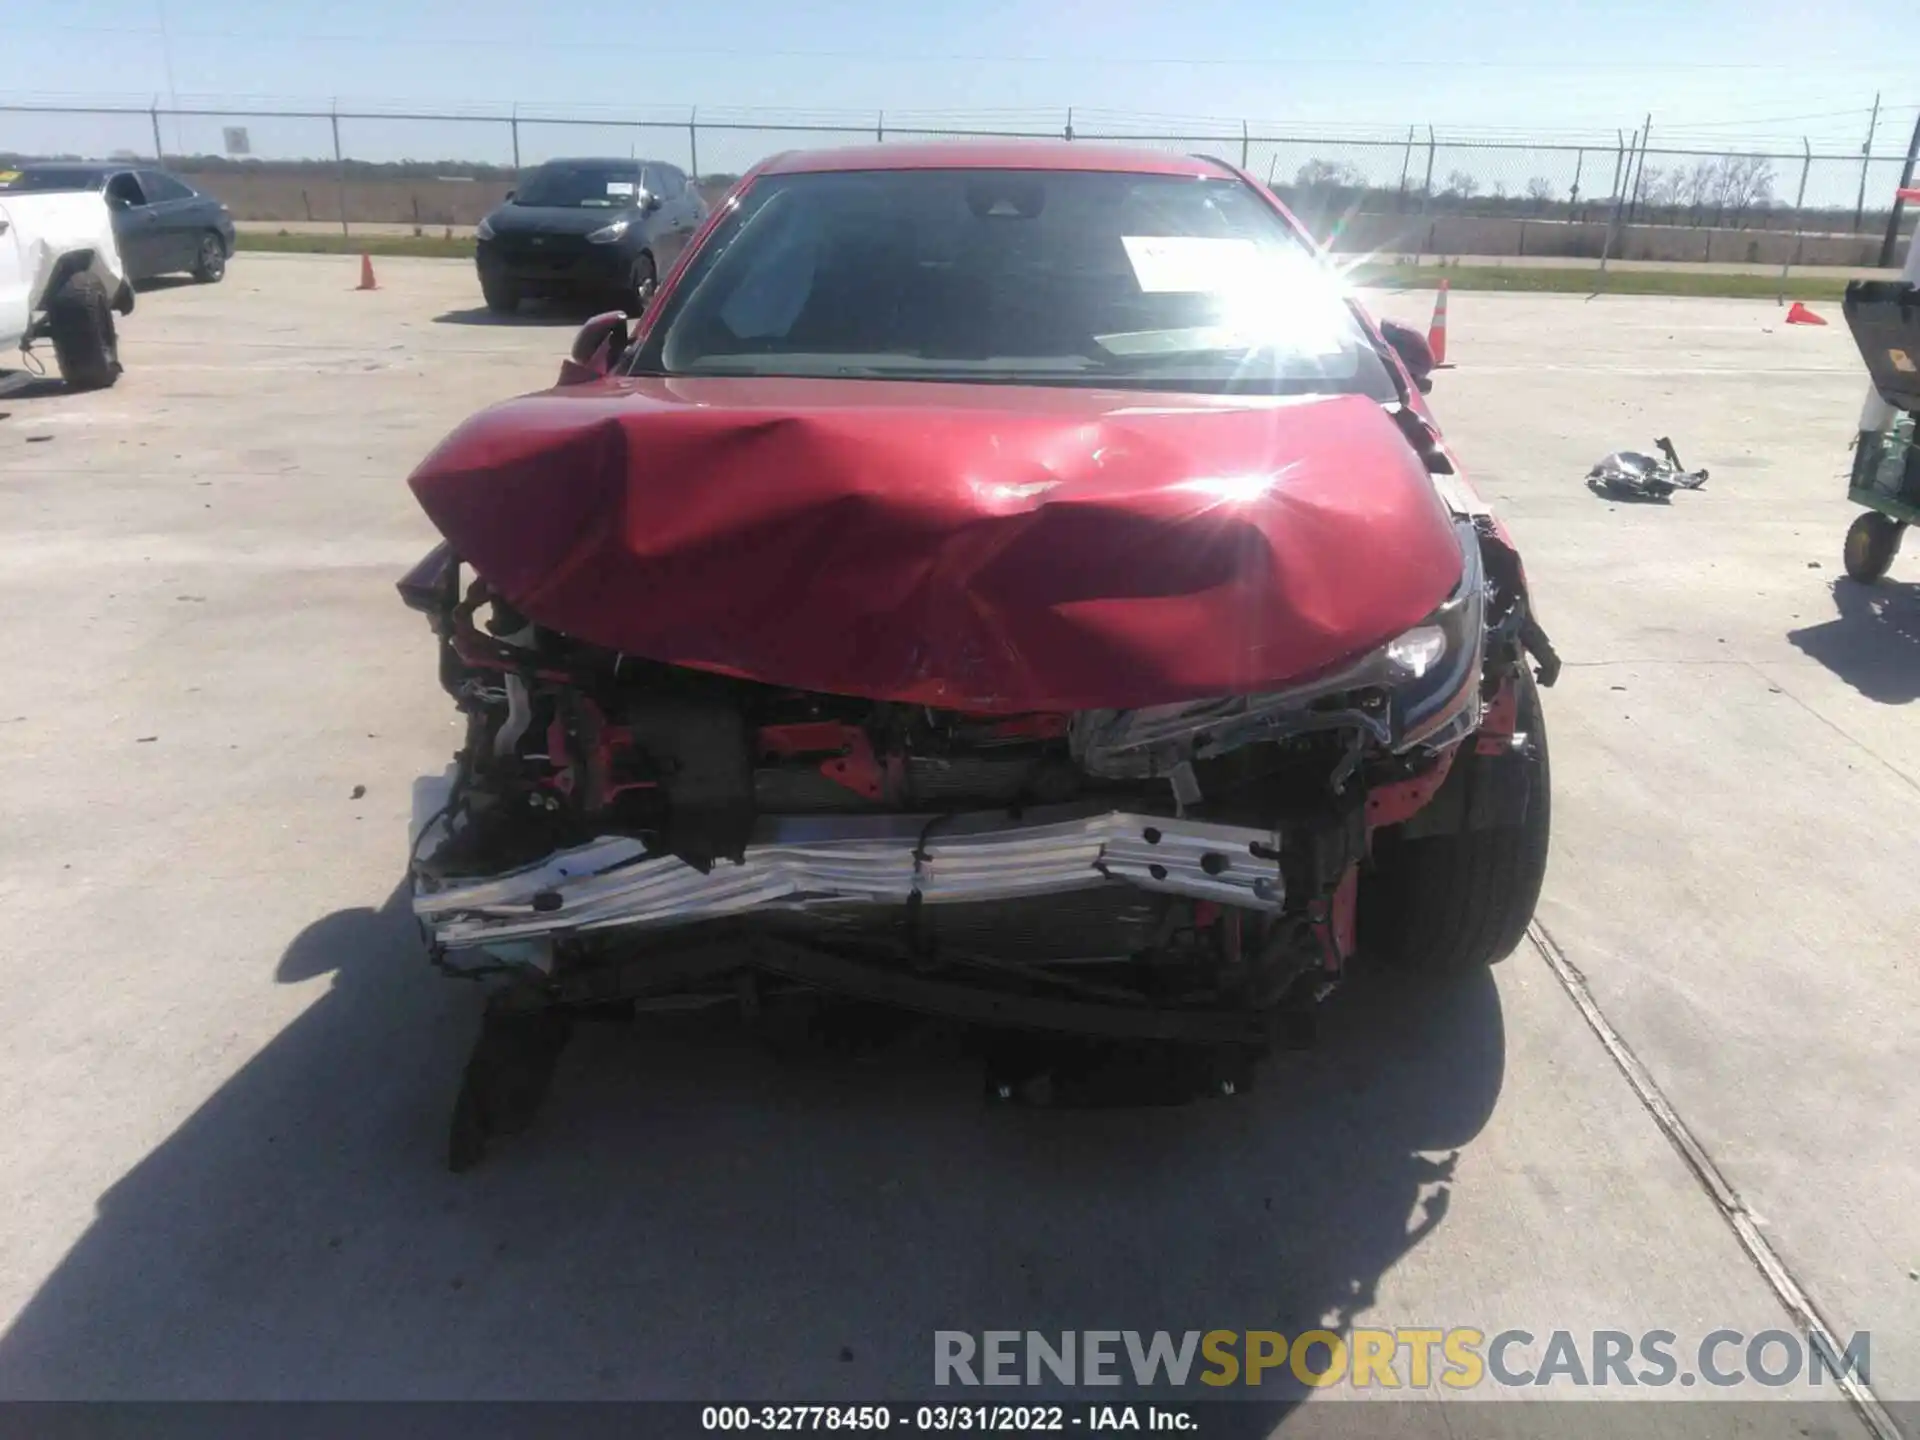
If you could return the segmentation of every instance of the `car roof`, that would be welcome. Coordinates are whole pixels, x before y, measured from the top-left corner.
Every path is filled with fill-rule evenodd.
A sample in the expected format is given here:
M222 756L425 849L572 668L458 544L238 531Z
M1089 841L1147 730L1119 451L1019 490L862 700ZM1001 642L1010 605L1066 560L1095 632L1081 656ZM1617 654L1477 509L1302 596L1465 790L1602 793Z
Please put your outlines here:
M1217 179L1234 173L1223 161L1159 150L1053 141L1003 139L879 145L790 152L773 157L762 165L761 174L781 174L884 170L1011 169L1123 173Z
M41 161L20 163L16 167L23 174L54 172L100 177L126 170L141 168L134 163L122 164L85 161Z
M572 166L638 170L648 165L665 165L671 163L643 157L554 157L540 163L537 169L552 166Z

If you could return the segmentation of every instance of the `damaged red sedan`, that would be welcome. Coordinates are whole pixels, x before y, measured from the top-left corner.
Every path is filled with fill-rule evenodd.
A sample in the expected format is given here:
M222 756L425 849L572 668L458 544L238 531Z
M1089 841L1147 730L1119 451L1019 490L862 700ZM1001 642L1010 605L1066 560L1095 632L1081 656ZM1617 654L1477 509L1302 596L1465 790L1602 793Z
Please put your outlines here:
M1357 953L1444 972L1489 964L1518 944L1539 893L1548 845L1548 764L1537 687L1556 670L1510 540L1462 479L1420 400L1428 366L1417 336L1375 327L1274 197L1236 168L1212 159L1067 145L890 147L779 157L758 167L714 213L629 335L625 316L588 322L555 388L487 409L444 440L410 479L444 541L399 587L438 635L440 679L467 720L455 767L416 798L413 901L436 961L452 973L501 976L455 1111L452 1162L462 1168L529 1117L573 1016L592 1008L728 1004L754 1019L776 1005L835 997L1113 1052L1177 1053L1191 1093L1234 1093L1261 1053L1296 1038ZM997 1061L990 1094L1057 1098L1061 1074Z

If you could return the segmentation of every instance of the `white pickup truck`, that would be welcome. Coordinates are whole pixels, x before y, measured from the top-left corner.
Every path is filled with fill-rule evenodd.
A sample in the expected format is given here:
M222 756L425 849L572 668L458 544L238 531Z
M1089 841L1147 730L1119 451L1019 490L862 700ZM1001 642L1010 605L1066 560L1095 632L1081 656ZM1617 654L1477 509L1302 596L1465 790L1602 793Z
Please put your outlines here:
M135 299L124 272L106 202L99 193L0 193L0 373L14 367L9 356L17 349L24 357L36 340L51 340L58 372L70 389L97 389L111 386L121 373L113 312L130 313Z

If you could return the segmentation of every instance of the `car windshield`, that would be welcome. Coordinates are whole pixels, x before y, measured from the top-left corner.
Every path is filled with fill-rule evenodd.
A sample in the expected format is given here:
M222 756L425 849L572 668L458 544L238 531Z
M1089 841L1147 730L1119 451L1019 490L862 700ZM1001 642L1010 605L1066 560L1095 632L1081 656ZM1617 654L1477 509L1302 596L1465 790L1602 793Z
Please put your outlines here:
M633 362L634 371L672 374L850 377L1255 393L1346 392L1398 399L1392 378L1332 275L1253 188L1238 179L1092 172L953 169L793 174L759 179L697 257Z
M641 187L640 171L637 167L590 164L552 163L538 168L516 192L513 203L524 206L560 208L602 208L625 209L633 205Z
M0 167L0 189L16 192L82 191L99 189L103 182L103 174L95 170L53 167L37 167L13 172Z

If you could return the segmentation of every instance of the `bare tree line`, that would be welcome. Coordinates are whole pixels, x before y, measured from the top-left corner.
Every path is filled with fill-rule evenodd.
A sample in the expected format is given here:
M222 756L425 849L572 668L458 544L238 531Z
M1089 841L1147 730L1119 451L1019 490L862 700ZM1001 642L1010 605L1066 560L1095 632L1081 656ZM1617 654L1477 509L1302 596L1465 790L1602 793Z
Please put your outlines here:
M1569 185L1539 174L1526 178L1518 194L1509 193L1507 180L1496 177L1489 186L1473 171L1455 167L1435 179L1430 196L1424 175L1410 175L1402 185L1383 185L1370 181L1362 170L1347 161L1316 157L1299 166L1290 182L1274 181L1284 198L1321 209L1342 208L1379 212L1429 208L1437 212L1588 220L1619 200L1642 222L1737 228L1776 209L1774 161L1767 156L1732 154L1695 159L1692 163L1621 170L1611 167L1583 194L1577 180Z

